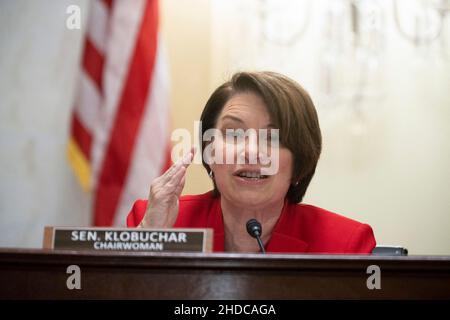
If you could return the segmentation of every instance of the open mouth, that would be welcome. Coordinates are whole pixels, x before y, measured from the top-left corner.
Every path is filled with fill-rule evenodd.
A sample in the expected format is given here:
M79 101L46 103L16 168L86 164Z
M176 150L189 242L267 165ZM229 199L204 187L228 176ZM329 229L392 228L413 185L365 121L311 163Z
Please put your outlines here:
M258 172L254 171L246 171L242 170L235 173L234 175L245 179L253 180L257 181L256 180L266 179L269 177L266 175L262 175Z

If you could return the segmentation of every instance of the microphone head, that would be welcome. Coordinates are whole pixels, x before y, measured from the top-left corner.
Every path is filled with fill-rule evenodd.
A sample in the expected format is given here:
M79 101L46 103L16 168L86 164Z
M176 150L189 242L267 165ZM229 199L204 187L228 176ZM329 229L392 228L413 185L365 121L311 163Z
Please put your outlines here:
M246 228L249 235L255 238L258 236L261 236L262 232L262 227L260 223L255 219L250 219L246 224Z

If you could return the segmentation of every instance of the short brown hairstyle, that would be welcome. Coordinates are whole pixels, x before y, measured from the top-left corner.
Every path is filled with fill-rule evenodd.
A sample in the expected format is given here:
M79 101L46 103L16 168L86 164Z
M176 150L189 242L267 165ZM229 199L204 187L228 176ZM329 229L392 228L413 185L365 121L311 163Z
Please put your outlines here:
M219 115L227 101L236 94L248 92L254 93L261 97L265 103L272 121L280 131L280 145L290 150L293 155L293 170L292 183L286 195L287 199L293 203L301 202L314 174L321 151L322 141L319 123L315 107L308 93L295 81L283 75L273 72L240 72L233 75L231 79L217 88L208 100L200 117L202 126L200 144L204 148L206 144L202 140L203 135L208 129L215 128ZM218 196L219 192L214 181L214 195ZM209 173L211 169L208 164L203 161L204 166Z

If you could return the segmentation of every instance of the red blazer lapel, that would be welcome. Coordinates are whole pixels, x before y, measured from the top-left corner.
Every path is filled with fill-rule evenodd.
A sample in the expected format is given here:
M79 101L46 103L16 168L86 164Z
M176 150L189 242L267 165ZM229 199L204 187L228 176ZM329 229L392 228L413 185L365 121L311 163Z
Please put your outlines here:
M208 218L207 227L213 229L213 252L224 252L224 227L222 214L220 204L220 198L215 198Z
M273 231L270 239L266 246L266 251L268 252L303 253L307 252L308 244L304 241L298 238L285 234Z
M266 246L266 251L271 252L280 252L303 253L307 252L308 247L308 243L304 241L301 237L301 235L296 233L292 228L297 222L298 218L299 218L294 210L292 210L292 205L286 200L281 214L279 219L273 230L271 237L268 242Z
M295 214L295 212L291 212L291 207L286 201L278 221L266 246L266 251L269 252L302 253L307 252L308 245L300 236L294 235L290 231L290 225L294 220L289 215ZM224 252L224 227L222 213L220 206L220 198L215 199L208 218L207 227L214 230L213 252Z

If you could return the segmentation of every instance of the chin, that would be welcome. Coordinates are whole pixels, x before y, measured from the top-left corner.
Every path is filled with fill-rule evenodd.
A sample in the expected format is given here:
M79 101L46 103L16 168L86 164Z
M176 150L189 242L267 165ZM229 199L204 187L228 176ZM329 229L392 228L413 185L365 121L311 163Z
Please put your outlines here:
M256 207L261 205L268 201L269 197L269 195L261 194L263 193L252 190L241 190L243 191L238 193L240 194L234 194L231 198L235 203L244 206L251 206Z

